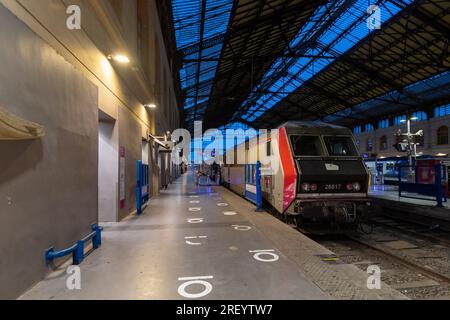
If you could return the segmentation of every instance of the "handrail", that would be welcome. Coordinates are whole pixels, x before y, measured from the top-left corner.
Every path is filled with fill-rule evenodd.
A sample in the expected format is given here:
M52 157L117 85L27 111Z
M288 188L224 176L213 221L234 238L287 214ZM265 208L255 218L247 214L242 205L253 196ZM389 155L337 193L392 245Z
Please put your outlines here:
M448 179L447 174L447 166L440 164L421 166L421 168L433 168L434 176L434 181L431 183L420 183L418 179L418 165L403 165L399 166L398 177L398 196L401 197L437 202L437 207L443 207L443 203L447 201L447 193L442 189L447 188ZM404 182L402 179L402 168L409 168L414 174L414 182ZM403 195L402 192L408 192L426 195L432 197L432 199L412 196L408 195L408 196Z
M92 240L94 250L101 246L101 231L104 229L96 224L93 224L91 227L93 231L88 235L82 239L72 246L63 250L55 251L53 246L45 251L45 257L46 265L48 265L56 259L72 254L73 265L77 265L81 264L85 257L84 251L85 243Z

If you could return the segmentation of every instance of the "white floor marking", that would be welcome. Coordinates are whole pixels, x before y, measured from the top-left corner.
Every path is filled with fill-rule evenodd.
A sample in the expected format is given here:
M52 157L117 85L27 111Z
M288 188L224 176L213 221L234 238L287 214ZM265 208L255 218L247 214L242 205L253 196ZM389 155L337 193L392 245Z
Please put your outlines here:
M188 202L191 204L198 204L201 202L197 200L193 200Z
M232 225L233 228L238 231L248 231L252 229L250 226L244 226L236 225Z
M270 249L266 250L252 250L248 252L252 253L256 253L253 255L254 259L255 259L261 262L275 262L279 260L279 256L277 254L273 253L276 250ZM269 256L272 258L264 258L261 256Z
M213 288L212 284L203 280L208 280L213 279L213 276L201 276L197 277L181 277L177 279L180 281L187 281L183 283L178 287L178 294L183 297L191 299L194 299L204 297L211 293L211 292ZM190 293L186 291L187 287L191 286L192 285L202 285L204 288L204 290L200 292L196 293Z
M206 236L192 236L190 237L185 237L184 239L186 240L186 244L194 246L198 246L203 244L200 242L193 242L189 240L198 239L205 239L208 237Z
M189 197L191 198L199 198L199 196L193 195L191 196Z
M226 216L232 216L237 215L237 212L231 211L227 211L222 213Z
M199 207L193 207L189 208L189 211L192 212L196 212L201 211L201 208Z
M221 207L225 207L229 205L226 203L218 203L217 206Z
M187 219L187 222L193 224L197 224L202 223L204 222L204 218L194 218L190 219Z

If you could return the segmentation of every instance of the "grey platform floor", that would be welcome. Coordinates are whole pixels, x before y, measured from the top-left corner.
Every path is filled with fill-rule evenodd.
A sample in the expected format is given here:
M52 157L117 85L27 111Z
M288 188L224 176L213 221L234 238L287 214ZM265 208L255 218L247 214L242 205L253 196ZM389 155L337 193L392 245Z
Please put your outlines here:
M251 204L222 187L209 188L205 187L196 188L189 180L189 176L185 175L173 184L158 197L152 200L142 216L132 216L121 223L107 224L103 234L103 246L88 256L81 266L81 290L68 290L66 286L68 263L54 272L23 295L21 299L217 299L327 299L331 298L350 299L404 299L401 294L385 285L379 291L366 289L367 274L353 266L327 263L319 256L333 253L266 213L255 213Z
M383 185L381 186L371 186L369 193L370 196L376 198L407 203L405 204L418 205L425 206L433 208L437 206L436 198L422 195L414 194L408 194L407 192L403 192L403 196L408 196L420 198L424 199L416 199L404 197L398 197L398 186L388 185ZM445 209L450 209L450 202L444 202L443 205Z

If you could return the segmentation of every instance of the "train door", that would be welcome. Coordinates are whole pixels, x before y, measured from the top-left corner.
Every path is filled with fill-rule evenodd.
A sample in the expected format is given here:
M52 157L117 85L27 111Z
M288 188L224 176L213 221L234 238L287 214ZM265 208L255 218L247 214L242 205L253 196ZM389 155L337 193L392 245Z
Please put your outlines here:
M244 173L245 177L245 198L246 198L250 201L256 203L257 201L257 197L256 176L256 165L248 164L245 167Z

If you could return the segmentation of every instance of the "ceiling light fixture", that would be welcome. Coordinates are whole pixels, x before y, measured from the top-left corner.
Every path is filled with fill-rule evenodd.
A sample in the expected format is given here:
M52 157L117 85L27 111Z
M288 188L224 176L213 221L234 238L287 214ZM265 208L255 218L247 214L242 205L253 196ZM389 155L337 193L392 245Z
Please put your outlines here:
M127 56L119 54L117 55L109 55L108 58L109 60L113 60L119 63L126 64L130 63L130 60Z
M148 103L150 104L145 104L144 107L151 109L156 109L157 107L157 105L153 103Z

